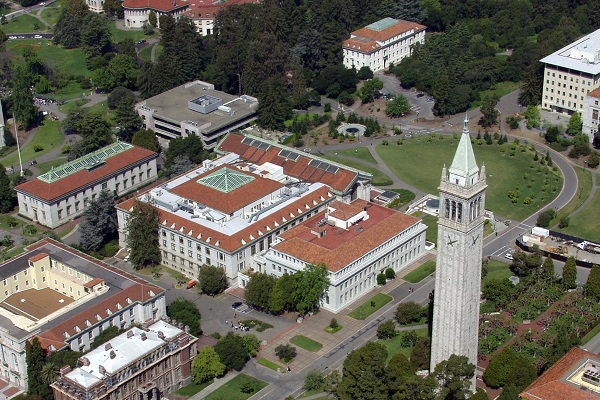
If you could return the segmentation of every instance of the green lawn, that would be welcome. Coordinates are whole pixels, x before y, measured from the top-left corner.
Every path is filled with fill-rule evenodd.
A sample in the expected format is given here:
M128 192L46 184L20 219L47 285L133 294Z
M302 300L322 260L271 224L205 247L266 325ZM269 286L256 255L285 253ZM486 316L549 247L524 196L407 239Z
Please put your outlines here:
M23 14L15 18L10 19L6 25L2 25L2 31L8 35L22 33L26 33L45 32L45 25L38 19L33 16L27 14ZM39 28L35 30L34 24Z
M409 273L401 278L411 283L417 283L424 279L430 275L435 272L436 267L436 263L430 259Z
M212 384L214 380L213 379L201 384L197 384L193 383L189 385L183 387L176 391L175 393L182 396L187 396L189 397L194 395L202 390Z
M385 346L388 352L388 356L386 361L390 360L392 356L399 352L403 353L407 358L409 357L412 349L412 347L404 347L401 345L402 341L402 332L391 339L380 339L376 342ZM415 330L418 336L423 337L427 337L429 329L425 328Z
M588 343L593 337L599 333L600 333L600 323L597 325L581 339L581 344L584 345Z
M424 214L422 218L423 223L428 226L426 233L426 240L433 243L437 243L438 237L438 226L436 217L428 214Z
M480 92L479 99L482 99L486 94L490 93L494 93L500 98L520 88L522 83L517 82L503 81L505 82L500 82L494 85L494 88L490 90ZM480 107L481 100L477 100L471 103L470 108ZM507 57L509 56L497 55L495 57Z
M57 158L51 161L50 161L43 163L39 163L35 166L40 172L40 174L44 174L52 169L52 167L57 167L67 162L67 157L62 157L64 158Z
M7 230L9 230L21 227L21 226L25 225L25 222L19 218L16 218L11 215L3 214L1 215L0 216L0 229ZM11 226L10 226L9 222L10 222L17 225Z
M370 299L366 301L353 311L349 313L349 316L355 319L359 320L363 320L381 308L392 300L392 297L388 295L382 293L378 293ZM374 306L371 304L374 303Z
M91 101L91 99L87 98L83 98L85 99L77 99L65 102L64 104L59 107L60 111L61 111L66 114L70 112L74 109L83 107L83 106Z
M521 220L534 213L557 196L562 186L562 178L538 162L533 161L533 152L523 145L517 147L512 151L513 143L507 143L502 145L473 145L475 155L479 165L485 164L487 176L486 208L505 218L516 220ZM405 182L427 193L437 194L443 165L450 166L458 143L459 134L452 136L433 135L404 140L402 145L377 146L377 151L394 173ZM518 191L518 199L516 203L512 203L508 196L510 191ZM526 199L531 199L531 204L524 204Z
M25 47L31 47L36 51L40 58L52 68L62 71L72 75L81 75L89 77L92 73L86 68L84 51L81 49L71 49L67 50L60 46L54 45L49 41L29 40L25 39L23 40L10 40L5 43L6 50L13 56L20 55Z
M60 9L52 7L46 7L41 13L41 17L47 22L54 26L58 20L58 19L60 15Z
M83 90L78 81L72 80L64 87L54 91L51 96L55 99L61 101L65 101L68 102L59 107L60 111L67 110L73 106L71 105L67 105L71 102L68 100L82 100L81 98L84 93L89 93L89 89Z
M505 279L509 278L514 274L510 271L509 264L502 262L494 260L490 260L488 264L487 274L482 280L482 286L489 281L493 279Z
M259 364L271 369L275 371L277 371L281 368L283 368L281 366L275 363L263 358L259 358L257 362Z
M600 191L596 191L596 193L588 204L578 213L570 217L569 227L559 230L562 232L594 242L600 242L600 231L598 228L598 210L600 210Z
M361 147L354 149L347 149L339 150L335 153L342 156L356 158L364 162L373 164L377 164L377 161L373 157L367 147Z
M298 335L289 340L291 341L290 342L308 351L314 352L318 351L322 348L322 344L302 335Z
M558 216L553 222L557 224L561 217L570 215L576 210L588 199L591 194L592 183L593 175L588 169L584 169L580 167L574 167L576 173L578 178L578 190L576 194L567 205L566 205L558 211Z
M345 158L332 156L330 155L326 155L322 157L350 167L370 173L373 175L372 184L375 186L389 186L393 184L392 180L386 175L375 168L358 161L350 160Z
M205 398L205 400L219 400L223 399L230 400L246 400L268 385L267 383L242 373L238 375L224 385L217 389ZM243 393L241 388L248 383L254 386L255 390L250 393Z
M151 61L151 57L152 45L148 45L140 50L138 53L138 57L144 61L146 62L150 62Z
M31 141L22 149L22 160L25 167L28 162L48 152L57 147L61 146L64 142L64 136L61 131L60 126L60 122L48 119L44 119L38 129ZM18 154L15 153L0 161L5 166L11 166L18 167ZM35 152L34 150L34 146L39 146L43 147L43 151Z
M147 36L143 33L142 29L136 30L123 30L117 29L115 23L110 23L110 30L112 34L112 37L115 43L119 43L126 38L131 38L135 42L139 40L144 38L146 39L153 36Z

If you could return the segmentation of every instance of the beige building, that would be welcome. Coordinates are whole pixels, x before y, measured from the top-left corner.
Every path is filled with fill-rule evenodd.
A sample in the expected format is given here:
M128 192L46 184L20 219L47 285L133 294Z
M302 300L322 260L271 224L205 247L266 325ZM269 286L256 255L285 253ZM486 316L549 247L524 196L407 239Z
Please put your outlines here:
M198 33L204 36L214 34L215 29L214 24L215 18L218 12L227 7L233 5L249 3L259 4L260 0L226 0L222 1L216 0L209 1L197 0L190 2L189 7L184 13L183 15L193 21L196 26Z
M52 228L59 226L82 214L88 201L95 198L102 190L113 191L118 197L149 183L157 178L157 169L156 160L159 154L124 142L116 142L101 149L55 168L48 172L15 187L19 206L19 214L39 224Z
M542 108L558 112L571 114L575 111L583 113L586 96L593 90L600 87L600 29L539 60L545 64L543 80Z
M141 28L148 23L149 15L151 11L155 11L157 18L157 28L160 28L160 17L168 15L178 20L189 7L189 2L182 0L126 0L122 3L124 10L124 26L130 28ZM86 0L89 2L102 1L100 0Z
M600 88L597 88L589 93L586 97L582 119L583 121L582 132L588 135L591 141L593 141L594 135L599 132L600 124Z
M368 67L374 72L386 69L391 64L397 64L404 58L411 55L412 47L415 43L424 43L426 27L415 22L385 18L351 33L351 37L343 42L343 62L346 68L354 68L358 70L364 66Z
M59 379L51 385L55 400L136 400L140 399L157 400L191 382L191 371L193 359L197 353L197 338L189 334L189 327L177 326L166 321L159 320L141 328L133 327L99 347L87 353L78 360L78 366L72 370L68 366L61 369Z

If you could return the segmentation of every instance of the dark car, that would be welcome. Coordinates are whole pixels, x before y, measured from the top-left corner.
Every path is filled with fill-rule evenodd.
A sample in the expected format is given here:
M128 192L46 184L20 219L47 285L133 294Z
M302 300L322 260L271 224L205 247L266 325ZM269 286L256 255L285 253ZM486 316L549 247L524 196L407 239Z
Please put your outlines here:
M419 97L419 98L424 96L426 95L422 92L419 93L415 96L418 97Z
M233 303L231 307L232 309L236 309L243 305L243 303L241 302L237 302Z

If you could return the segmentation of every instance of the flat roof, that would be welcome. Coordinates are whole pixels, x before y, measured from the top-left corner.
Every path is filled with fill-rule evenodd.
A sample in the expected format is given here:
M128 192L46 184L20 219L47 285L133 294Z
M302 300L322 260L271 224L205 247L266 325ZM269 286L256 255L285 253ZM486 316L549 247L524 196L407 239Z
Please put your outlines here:
M192 0L189 4L189 8L185 11L183 15L192 19L214 19L219 11L224 8L235 4L254 3L258 4L260 0L223 0L225 1L213 0L212 2L200 0Z
M196 123L200 126L210 124L208 128L201 130L208 133L218 130L222 127L229 125L237 121L243 120L256 114L258 103L254 98L247 96L241 96L232 95L213 89L213 85L198 81L184 84L162 93L147 99L137 104L136 109L140 107L146 107L155 111L154 116L162 117L179 123L187 121ZM223 105L231 109L232 112L223 111L218 109L209 113L204 114L188 109L188 101L195 99L204 95L206 95L223 100Z
M420 223L419 219L385 207L359 199L350 204L334 201L327 207L331 209L331 216L343 221L347 221L365 209L369 218L363 218L346 229L325 223L327 219L326 212L322 212L280 235L283 241L274 245L273 249L309 263L316 264L324 263L329 271L336 272L340 270L398 234L411 227ZM313 232L325 231L323 235L317 235Z
M15 293L9 296L4 301L0 302L0 306L16 314L26 317L35 321L39 320L49 315L74 302L74 299L50 288L46 288L38 289L32 288Z
M553 53L541 59L540 62L547 64L578 71L594 75L600 74L600 29L583 37Z
M404 20L399 20L388 17L352 32L350 40L360 37L382 42L386 41L405 32L414 31L414 33L427 29L426 27L416 22ZM345 41L344 43L344 47L348 47Z

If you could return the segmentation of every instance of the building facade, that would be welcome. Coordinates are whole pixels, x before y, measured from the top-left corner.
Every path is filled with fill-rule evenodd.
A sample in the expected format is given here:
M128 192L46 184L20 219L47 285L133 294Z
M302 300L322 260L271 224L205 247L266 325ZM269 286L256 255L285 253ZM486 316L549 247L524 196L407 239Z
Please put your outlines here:
M197 353L197 338L189 334L189 327L177 326L161 320L142 328L134 327L81 357L76 368L64 367L60 370L60 377L51 385L55 400L136 400L140 399L157 400L191 382L191 370L193 360Z
M484 167L478 168L473 151L468 126L468 119L465 118L463 132L455 156L448 171L444 165L440 187L440 210L438 220L438 244L435 283L433 326L431 344L431 372L440 361L448 360L451 355L466 356L472 364L477 365L479 318L479 306L481 283L481 276L486 180ZM475 392L475 376L470 389Z
M284 274L293 274L304 269L307 264L325 265L329 273L330 285L321 302L321 307L335 313L342 310L377 286L377 274L384 273L386 269L392 268L397 274L425 254L425 233L427 226L419 219L358 198L349 204L337 200L327 205L327 209L310 218L301 224L279 235L271 248L255 257L253 270L280 277ZM240 287L245 287L250 278L250 274L240 274L238 278Z
M192 21L195 25L198 33L204 36L214 34L215 30L214 21L217 13L223 9L229 6L249 3L258 4L260 0L228 0L222 1L215 0L211 1L202 1L195 3L191 3L189 8L184 12L184 16Z
M20 215L42 225L52 228L62 225L83 213L88 201L93 199L103 190L113 191L118 197L149 183L157 178L157 169L156 160L159 154L124 142L116 142L99 150L62 165L16 187Z
M544 64L543 89L541 102L544 109L571 114L576 111L583 113L586 96L593 90L600 87L600 29L539 60Z
M211 149L229 132L242 128L252 122L256 117L258 102L256 98L244 95L238 97L214 89L214 85L200 81L195 81L174 88L136 104L135 109L141 117L145 128L153 130L163 142L174 138L185 137L192 134L198 136L202 141L204 148Z
M368 67L374 72L386 69L392 64L397 64L404 58L411 55L413 45L417 43L424 43L426 27L415 22L385 18L351 33L350 39L345 40L343 44L343 61L346 68L354 68L358 70L364 66Z
M170 16L177 20L183 16L184 12L188 9L189 5L188 1L178 0L126 0L122 3L124 10L124 26L130 28L141 28L148 23L149 16L151 11L155 11L157 18L157 28L160 28L160 16ZM89 2L102 1L100 0L85 0Z
M166 305L163 289L126 274L60 243L46 238L30 246L26 252L0 265L0 372L0 376L14 385L26 390L28 385L25 346L33 337L37 337L46 351L59 351L67 349L75 351L88 351L93 340L105 329L113 325L123 330L134 323L143 323L166 317Z
M586 97L582 119L583 120L582 131L583 133L588 135L590 139L590 142L592 142L595 135L599 132L600 124L600 88L597 88L589 93Z

